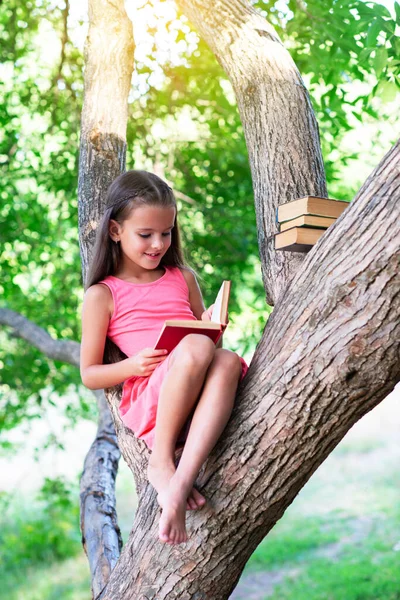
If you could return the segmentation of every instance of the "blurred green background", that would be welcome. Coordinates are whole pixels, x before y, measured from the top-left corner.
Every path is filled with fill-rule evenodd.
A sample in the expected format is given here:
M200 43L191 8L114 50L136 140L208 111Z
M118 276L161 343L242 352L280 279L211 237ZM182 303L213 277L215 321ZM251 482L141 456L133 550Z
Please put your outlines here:
M250 360L271 309L265 303L260 273L251 180L243 133L230 83L214 57L173 2L125 2L135 27L136 61L129 103L127 168L151 169L171 182L178 196L186 256L198 273L207 305L211 303L223 278L234 281L230 319L225 344ZM13 0L0 4L0 171L1 306L20 313L58 339L80 340L79 314L83 295L78 241L77 190L79 123L83 97L83 46L87 30L87 4L79 1ZM96 407L93 395L82 387L77 368L48 359L4 326L0 331L0 447L1 485L0 572L4 596L10 599L90 598L88 568L79 543L78 481L84 458L95 433ZM394 499L398 478L393 465L394 439L375 426L373 433L344 441L312 479L250 561L240 584L248 587L241 597L250 598L251 590L264 574L274 581L272 598L327 598L331 599L398 598L394 566L398 549L399 514ZM252 2L273 23L296 62L308 86L319 123L330 197L350 199L396 139L400 82L400 4L390 1L378 3L344 0ZM125 537L134 516L135 498L130 475L122 465L118 483L118 509ZM397 402L388 400L382 406L388 426L398 418ZM383 458L372 474L371 457ZM348 494L356 498L351 506L342 499ZM268 597L257 589L254 598Z

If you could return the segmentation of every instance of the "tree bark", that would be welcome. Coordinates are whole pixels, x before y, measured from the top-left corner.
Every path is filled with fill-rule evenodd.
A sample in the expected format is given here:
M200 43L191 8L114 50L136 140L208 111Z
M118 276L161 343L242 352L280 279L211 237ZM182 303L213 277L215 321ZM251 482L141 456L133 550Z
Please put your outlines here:
M96 598L100 593L107 583L119 557L122 546L122 539L117 520L115 492L115 480L117 475L120 452L111 415L103 392L95 391L99 411L98 430L94 441L86 457L80 483L80 522L82 534L82 542L89 561L92 583L92 597Z
M176 549L157 543L158 511L154 492L149 485L141 495L133 530L106 588L100 596L102 600L142 599L226 600L234 588L249 557L314 472L356 421L386 397L400 379L399 349L400 341L400 144L396 144L367 181L354 201L311 251L270 318L248 373L240 389L232 418L201 472L196 484L209 501L205 508L187 517L189 541Z
M85 49L85 84L81 126L78 191L79 201L78 209L83 276L84 282L99 219L104 210L105 192L112 181L125 169L128 108L127 100L130 88L133 69L134 46L132 24L127 15L122 0L89 0L89 29Z
M79 360L80 346L78 342L66 340L58 340L53 338L41 327L37 325L19 313L5 308L0 308L0 324L5 325L12 328L15 336L25 340L31 345L37 348L44 354L52 359L69 363L79 367Z
M229 78L235 92L248 150L253 183L257 222L259 249L267 303L274 306L288 283L299 268L305 257L300 253L274 252L274 235L277 231L275 217L277 205L308 195L327 197L325 176L319 138L319 131L308 92L298 70L289 53L284 47L273 27L245 0L177 0L178 4L210 47Z

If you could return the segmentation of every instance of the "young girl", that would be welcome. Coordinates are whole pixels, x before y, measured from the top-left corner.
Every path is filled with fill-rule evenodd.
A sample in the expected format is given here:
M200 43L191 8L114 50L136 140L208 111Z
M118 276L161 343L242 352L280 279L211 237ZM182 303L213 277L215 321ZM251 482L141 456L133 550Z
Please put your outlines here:
M153 350L164 321L168 319L210 320L212 308L205 310L200 290L193 272L184 264L178 231L176 202L171 188L156 175L143 171L129 171L119 176L108 189L105 212L100 223L87 280L82 314L81 373L83 384L91 389L104 389L124 382L122 398L119 408L122 420L139 438L144 440L151 452L148 467L148 479L158 493L157 499L162 509L159 527L159 539L168 545L186 542L185 511L202 507L207 500L192 486L202 465L226 426L232 411L238 383L247 371L247 364L235 353L215 346L209 338L200 334L188 334L169 355L166 350ZM103 364L106 336L128 357L117 363ZM175 467L175 451L179 443L184 445L179 465Z

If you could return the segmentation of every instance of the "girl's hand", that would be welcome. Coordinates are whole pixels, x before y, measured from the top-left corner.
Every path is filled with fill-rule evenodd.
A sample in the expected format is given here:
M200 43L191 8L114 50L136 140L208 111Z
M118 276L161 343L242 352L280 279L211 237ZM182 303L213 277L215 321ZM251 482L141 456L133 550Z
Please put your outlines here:
M145 377L150 376L158 365L167 357L168 351L166 350L149 348L145 348L133 356L127 359L130 361L132 368L132 376L138 376Z
M212 304L207 310L202 313L201 318L202 321L211 321L211 318L212 314L215 304Z
M211 321L211 318L212 314L215 304L212 304L207 310L202 313L201 320L204 321ZM229 314L228 312L226 323L224 323L224 325L228 325L229 321Z

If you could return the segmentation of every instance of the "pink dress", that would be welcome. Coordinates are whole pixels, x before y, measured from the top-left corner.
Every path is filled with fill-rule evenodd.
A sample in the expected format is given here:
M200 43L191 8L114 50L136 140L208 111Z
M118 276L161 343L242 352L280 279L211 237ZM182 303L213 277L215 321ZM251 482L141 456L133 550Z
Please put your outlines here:
M145 348L154 347L165 320L172 319L197 320L190 307L188 286L179 268L175 267L165 267L165 273L156 281L144 284L134 284L110 275L100 282L110 289L114 304L114 311L109 323L107 337L113 342L129 357ZM150 376L134 376L124 381L122 397L119 408L123 423L132 430L138 438L143 439L149 448L153 447L158 399L161 386L170 365L170 360L174 350L156 368ZM178 440L178 444L184 443L190 423L190 418L182 430ZM242 379L249 368L242 357Z

